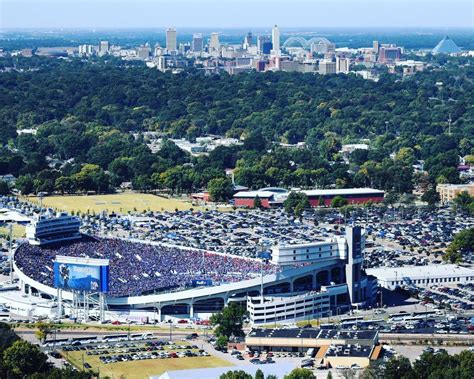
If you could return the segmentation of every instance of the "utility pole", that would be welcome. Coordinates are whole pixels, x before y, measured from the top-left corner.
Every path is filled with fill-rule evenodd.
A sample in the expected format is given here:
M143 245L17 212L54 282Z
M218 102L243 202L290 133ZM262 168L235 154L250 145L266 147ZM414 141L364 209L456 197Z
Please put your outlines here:
M11 221L9 224L9 249L10 267L10 283L13 284L13 260L12 241L13 237L12 228L13 227Z
M451 136L451 125L452 121L451 114L449 114L448 123L448 135Z

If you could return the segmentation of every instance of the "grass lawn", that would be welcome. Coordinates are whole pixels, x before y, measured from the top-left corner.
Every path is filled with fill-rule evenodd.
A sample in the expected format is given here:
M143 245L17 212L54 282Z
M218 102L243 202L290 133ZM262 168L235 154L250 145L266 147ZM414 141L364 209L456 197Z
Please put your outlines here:
M153 359L105 364L99 360L98 356L88 356L80 351L67 353L61 352L69 361L72 364L80 370L82 370L82 355L85 362L89 363L92 367L92 371L96 373L99 369L101 377L107 376L111 378L116 378L137 379L148 378L152 375L159 375L167 371L174 370L180 370L200 368L233 366L233 364L222 359L211 356L207 357L193 357L177 358Z
M25 236L25 228L23 225L13 224L12 231L13 237L16 238L20 238ZM9 234L9 228L7 227L0 227L0 235L3 235L8 236Z
M70 212L72 211L84 213L88 211L98 213L102 211L114 212L124 214L129 212L149 210L156 211L164 211L187 210L191 208L198 209L202 209L201 207L193 206L191 202L186 202L179 199L167 199L150 194L130 193L124 193L120 194L94 195L52 196L43 198L43 206ZM39 203L39 198L31 196L28 200L35 203Z

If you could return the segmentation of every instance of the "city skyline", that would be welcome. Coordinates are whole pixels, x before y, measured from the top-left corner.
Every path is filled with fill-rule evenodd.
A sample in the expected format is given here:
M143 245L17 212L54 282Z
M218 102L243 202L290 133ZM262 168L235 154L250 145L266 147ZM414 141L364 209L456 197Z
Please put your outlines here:
M419 0L415 1L401 0L388 0L383 2L372 0L321 0L314 1L306 0L284 1L259 0L255 1L245 0L233 1L203 0L198 3L190 0L161 0L157 1L139 0L132 2L121 0L72 0L67 2L56 0L39 1L27 0L0 0L0 29L29 28L102 28L172 27L176 28L189 27L229 28L242 27L264 27L276 24L282 27L406 27L433 28L474 27L473 3L467 0Z

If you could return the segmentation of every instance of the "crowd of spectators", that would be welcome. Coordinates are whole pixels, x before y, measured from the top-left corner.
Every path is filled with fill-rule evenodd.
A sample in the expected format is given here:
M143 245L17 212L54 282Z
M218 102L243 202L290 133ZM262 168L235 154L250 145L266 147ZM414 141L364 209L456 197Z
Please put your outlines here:
M134 296L183 289L196 284L196 280L212 281L212 285L245 280L259 277L262 267L264 275L274 273L279 269L274 265L267 263L263 264L257 260L247 259L239 257L196 250L132 242L119 239L95 239L84 236L82 240L59 245L35 246L25 243L20 244L15 254L15 262L19 269L28 276L48 286L53 286L54 277L53 268L56 256L81 257L86 258L109 259L110 263L109 280L110 296L118 297L125 296Z

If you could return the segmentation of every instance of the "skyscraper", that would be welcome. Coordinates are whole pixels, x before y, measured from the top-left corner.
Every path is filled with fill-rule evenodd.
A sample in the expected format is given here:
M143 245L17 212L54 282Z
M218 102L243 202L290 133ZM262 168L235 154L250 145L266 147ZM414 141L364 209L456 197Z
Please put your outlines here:
M377 54L379 51L379 44L378 40L374 40L373 43L373 51Z
M268 36L258 36L257 41L257 49L258 53L263 54L270 54L272 47L271 38Z
M194 33L193 36L192 44L191 48L193 52L202 52L203 50L203 38L201 33Z
M219 34L216 32L212 32L210 37L209 48L209 53L214 53L219 51L220 45L219 38Z
M100 41L99 48L99 55L104 55L109 53L110 46L108 41Z
M244 49L248 49L251 45L252 46L253 41L253 37L251 32L248 32L244 39L243 43L243 47Z
M336 57L336 73L349 73L349 59L348 59L344 57Z
M166 48L168 52L175 52L177 49L177 33L176 29L172 28L168 28L166 31Z
M394 45L384 45L379 48L379 62L382 63L392 63L401 59L401 48Z
M327 60L323 60L319 62L319 74L324 75L331 74L335 74L336 72L336 62L331 61Z
M276 55L280 55L280 31L277 25L275 25L272 29L272 36L273 54Z

